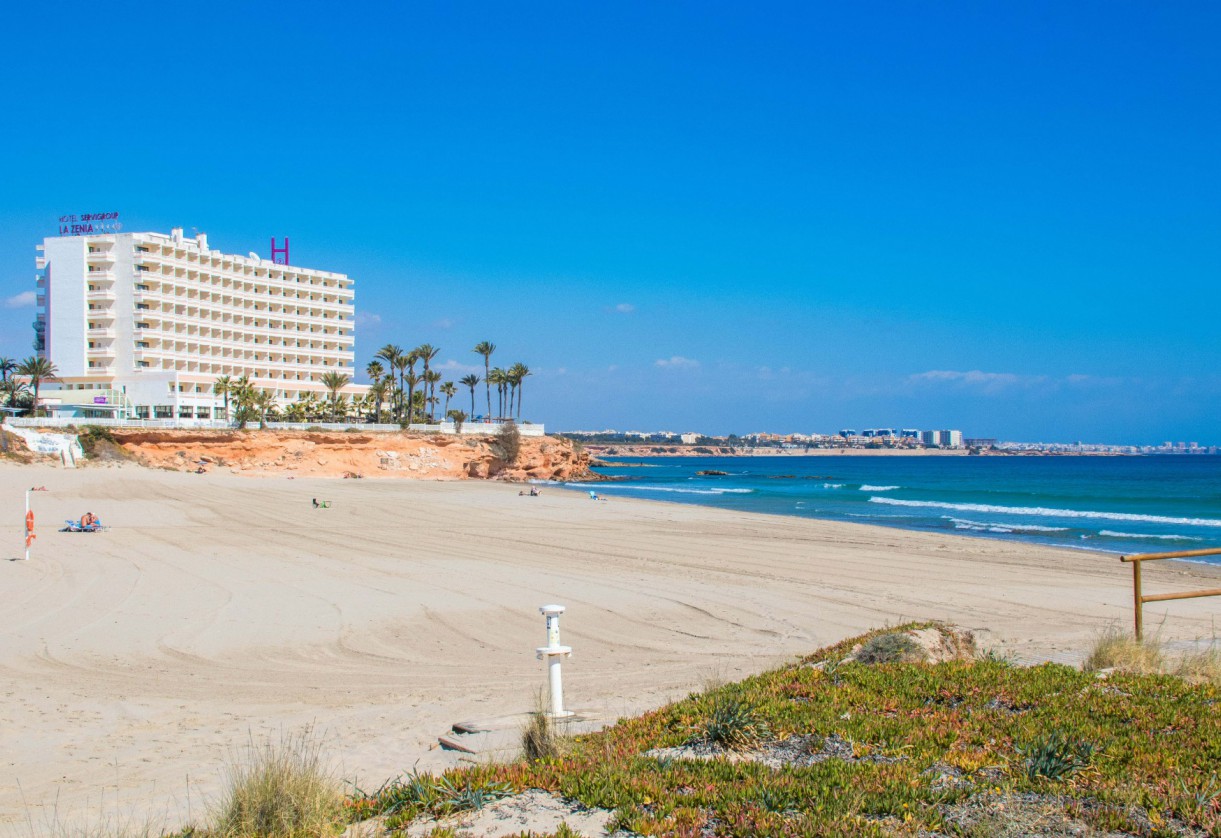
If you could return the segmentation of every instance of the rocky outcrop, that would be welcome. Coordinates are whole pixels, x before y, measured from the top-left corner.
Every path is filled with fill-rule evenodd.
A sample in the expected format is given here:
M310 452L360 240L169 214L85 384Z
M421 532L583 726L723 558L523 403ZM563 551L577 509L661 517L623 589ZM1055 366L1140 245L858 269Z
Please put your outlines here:
M423 479L496 479L508 481L546 480L571 481L599 479L589 470L590 456L568 440L548 437L522 437L517 458L509 464L500 455L495 439L412 432L386 433L253 430L241 431L141 430L115 429L112 433L114 441L145 466L182 471L223 469L234 473L345 477L401 477Z

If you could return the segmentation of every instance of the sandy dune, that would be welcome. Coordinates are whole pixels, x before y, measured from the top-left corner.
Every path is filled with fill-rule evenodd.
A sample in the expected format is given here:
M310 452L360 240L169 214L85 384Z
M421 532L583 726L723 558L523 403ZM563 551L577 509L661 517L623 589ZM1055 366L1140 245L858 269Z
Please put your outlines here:
M220 786L225 757L247 739L315 722L344 773L372 787L416 763L430 767L453 757L429 748L453 721L527 711L545 677L532 649L545 641L537 605L554 601L567 605L562 634L577 652L564 671L570 706L613 715L638 711L694 689L710 674L734 679L887 621L932 617L990 630L991 643L1027 659L1077 660L1100 628L1130 619L1130 574L1115 558L972 539L615 499L596 503L583 494L549 489L539 498L518 497L519 487L493 483L251 478L159 472L131 466L76 470L0 465L0 507L10 511L0 529L0 586L4 593L0 617L0 767L0 825L28 835L29 825L114 811L165 817L170 824L195 816ZM1151 605L1145 619L1168 639L1212 636L1216 599ZM1145 570L1148 591L1216 587L1221 571L1162 562ZM20 561L22 490L44 484L52 491L35 494L39 536L31 563ZM90 508L114 529L98 535L58 534L54 526ZM333 501L331 509L312 509L312 497Z

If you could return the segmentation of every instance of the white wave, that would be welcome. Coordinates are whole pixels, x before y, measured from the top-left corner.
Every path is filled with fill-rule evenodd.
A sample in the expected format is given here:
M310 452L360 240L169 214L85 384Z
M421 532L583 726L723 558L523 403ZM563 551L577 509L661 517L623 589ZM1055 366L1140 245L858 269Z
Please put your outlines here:
M845 484L839 483L824 483L822 488L835 489L843 488Z
M743 488L724 488L692 489L672 487L633 485L599 485L599 491L618 489L630 490L705 495L740 494L752 493L756 490Z
M900 506L947 509L970 512L1051 517L1086 518L1125 521L1136 521L1206 527L1221 527L1221 519L1185 518L1142 514L1033 507L1011 507L981 504L893 499L882 497L870 497L869 502Z
M858 488L862 491L867 491L882 492L896 490L900 488L900 486L890 485L886 485L878 486L866 484L863 484Z
M1171 534L1167 535L1128 533L1106 530L1100 530L1099 534L1105 536L1116 538L1149 539L1181 541L1191 541L1198 542L1204 540L1200 538L1183 535Z
M962 529L1003 533L1021 532L1026 533L1047 533L1068 531L1068 527L1053 527L1028 524L1014 524L998 522L980 522L946 516L942 516L947 520L951 521L957 529Z

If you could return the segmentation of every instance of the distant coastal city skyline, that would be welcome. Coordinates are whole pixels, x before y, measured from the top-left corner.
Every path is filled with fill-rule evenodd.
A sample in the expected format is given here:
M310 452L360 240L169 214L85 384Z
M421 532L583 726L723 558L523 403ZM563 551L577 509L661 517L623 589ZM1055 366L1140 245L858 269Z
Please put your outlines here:
M956 430L940 431L915 431L921 436L904 438L896 436L889 438L929 447L939 447L939 443L928 439L929 433L954 434L941 447L968 448L995 447L1001 450L1020 451L1137 454L1179 454L1210 455L1221 454L1221 445L1191 441L1165 441L1156 445L1075 441L1026 441L967 436ZM758 432L722 435L703 434L695 431L679 432L665 430L651 431L604 429L600 430L558 430L560 434L575 438L622 438L626 443L633 440L672 443L676 441L690 445L711 441L742 444L764 442L769 444L788 443L794 445L825 445L830 441L847 438L845 432L830 434L791 432ZM871 444L883 445L884 439L871 435L847 436L848 447L864 447Z
M1221 398L1221 348L1210 338L1220 300L1217 241L1221 116L1210 104L1221 70L1211 34L1221 26L1221 8L1202 3L1115 8L1048 4L1019 8L876 9L780 3L744 10L622 5L599 10L550 5L511 12L487 4L478 15L441 7L365 10L338 18L303 9L281 24L301 51L328 55L327 62L286 64L274 51L247 50L231 37L259 20L245 7L220 2L204 17L174 7L155 14L72 2L15 8L9 32L51 31L60 54L89 54L101 29L142 45L108 55L107 75L140 92L141 130L91 133L84 154L77 110L46 107L44 45L12 33L5 43L9 69L0 99L12 122L39 128L0 137L5 188L0 239L0 356L30 356L37 299L34 246L46 237L109 229L203 233L219 251L271 259L270 240L292 239L292 263L353 278L355 381L379 347L395 341L441 347L446 381L485 371L469 347L491 336L532 368L524 418L553 427L684 427L722 435L742 428L859 428L860 417L902 417L909 428L960 427L1003 440L1120 440L1151 447L1169 440L1213 444ZM242 127L215 140L181 104L186 95L207 112L241 114ZM206 62L162 35L169 28L218 47ZM284 141L294 119L309 127Z

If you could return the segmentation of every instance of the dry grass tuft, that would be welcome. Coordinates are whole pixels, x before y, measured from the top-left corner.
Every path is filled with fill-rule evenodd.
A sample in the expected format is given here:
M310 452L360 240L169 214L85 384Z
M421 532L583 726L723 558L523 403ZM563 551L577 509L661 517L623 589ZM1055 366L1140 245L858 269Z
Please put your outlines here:
M1084 663L1084 671L1091 672L1112 668L1123 672L1142 675L1159 674L1165 671L1165 660L1158 640L1148 641L1139 641L1112 625L1099 636L1091 653Z
M270 838L292 838L333 834L342 822L342 795L339 784L321 757L321 745L312 728L308 727L295 734L281 734L279 741L268 740L260 745L251 738L245 750L230 767L229 787L216 812L211 833L221 838L242 838L255 835Z
M546 692L540 689L536 695L535 708L522 728L521 741L523 756L529 760L556 758L560 755L560 746L561 738L557 732L555 721L549 714L550 710Z
M1206 683L1215 686L1221 686L1221 649L1214 644L1210 648L1200 652L1185 654L1174 670L1175 674L1193 684L1201 684Z

